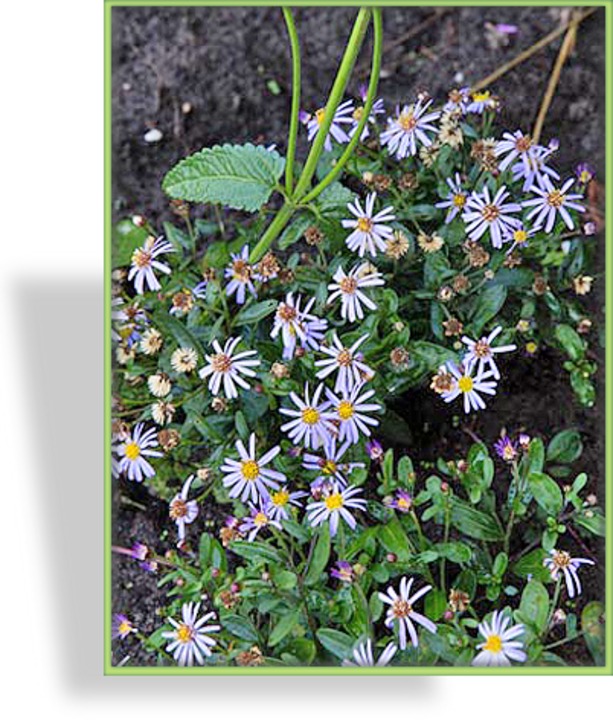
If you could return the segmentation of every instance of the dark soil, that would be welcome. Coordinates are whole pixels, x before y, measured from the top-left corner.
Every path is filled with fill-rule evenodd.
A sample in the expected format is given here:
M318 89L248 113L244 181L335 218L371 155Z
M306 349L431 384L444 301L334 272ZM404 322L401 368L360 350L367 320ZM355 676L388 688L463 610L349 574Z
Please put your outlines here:
M114 8L113 13L113 151L114 213L117 218L134 213L144 214L155 223L173 218L159 184L167 169L187 154L219 142L276 142L282 150L288 120L291 60L279 8L202 8ZM404 42L393 44L433 15L433 8L388 8L384 9L385 49L380 93L388 106L411 98L422 88L441 99L450 87L477 82L559 25L562 8L467 8L439 9L440 17ZM596 408L582 409L574 401L560 356L546 351L529 365L507 362L503 389L492 408L471 418L468 430L490 445L498 437L502 417L511 433L523 428L528 434L550 437L561 428L574 427L582 432L585 450L577 468L590 474L591 490L604 500L604 371L598 375ZM604 10L599 9L581 25L574 55L566 64L541 139L561 138L557 164L569 171L583 159L595 166L600 180L604 183ZM296 13L303 54L303 107L318 108L328 91L355 11L341 8L297 9ZM430 393L418 390L406 395L404 412L416 440L412 457L427 460L462 457L472 441L464 426L454 427L451 410L431 402ZM558 40L503 77L492 89L504 99L500 122L507 128L531 128L560 45ZM167 521L167 508L130 483L123 483L115 490L114 542L127 547L136 539L162 551L172 544L159 536ZM113 611L127 612L146 635L159 625L155 613L165 600L154 575L146 574L127 558L113 558ZM507 47L491 48L483 35L485 22L515 24L520 30ZM130 653L129 665L151 664L152 659L135 640L127 640L116 650L115 663ZM584 600L604 597L603 572L586 572ZM563 654L569 664L592 664L580 641ZM604 304L604 282L599 282L590 298L591 310L598 312ZM148 145L142 137L152 126L164 133L161 142ZM599 569L605 568L602 543L593 543ZM118 501L124 495L147 507L147 513ZM201 531L213 519L203 514L193 532ZM600 243L599 266L604 268L604 236ZM279 85L279 95L269 91L271 79ZM358 71L369 64L366 52ZM188 114L181 109L185 103L192 105Z

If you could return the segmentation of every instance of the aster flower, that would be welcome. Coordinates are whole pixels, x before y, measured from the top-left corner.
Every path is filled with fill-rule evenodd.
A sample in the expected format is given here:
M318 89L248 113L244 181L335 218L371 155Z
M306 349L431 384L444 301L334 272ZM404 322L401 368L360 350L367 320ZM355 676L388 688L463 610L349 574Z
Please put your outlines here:
M315 391L311 400L308 383L305 384L304 401L296 393L290 392L290 398L298 410L280 408L281 413L294 419L281 426L281 430L287 433L294 444L303 443L306 448L316 449L325 443L336 430L331 421L333 416L328 410L329 402L319 402L324 388L321 383Z
M279 489L271 492L269 498L269 504L267 510L270 517L276 521L286 520L290 518L289 510L289 506L302 507L300 500L308 495L308 493L301 491L290 492L286 486L281 486Z
M485 404L480 394L495 395L497 383L493 378L492 373L482 373L478 372L473 378L473 372L476 366L474 364L470 367L458 367L452 363L447 363L447 366L453 378L451 390L445 391L440 393L445 402L449 403L456 399L458 396L463 395L463 400L464 410L467 415L472 410L485 409Z
M172 383L168 375L162 371L148 377L147 383L149 390L154 397L162 398L168 396L172 389Z
M289 360L293 358L298 340L300 341L303 348L310 347L315 350L319 349L319 341L322 337L327 327L327 321L310 314L310 310L315 302L315 298L311 299L301 311L300 305L303 298L299 295L294 301L293 293L289 292L286 297L285 301L280 303L276 311L274 323L270 336L275 339L281 334L283 345L283 358Z
M208 388L215 395L219 395L223 380L223 391L227 399L238 398L237 384L244 389L249 389L249 384L240 376L255 377L256 374L252 368L260 365L260 360L255 358L247 359L256 354L256 351L250 350L241 352L234 356L233 353L242 338L240 337L227 339L223 349L217 340L213 340L214 355L205 355L208 365L199 371L199 376L203 379L209 376Z
M275 527L282 531L282 527L279 521L273 517L271 504L268 499L261 499L257 507L253 503L249 503L250 515L244 518L242 523L239 528L240 532L246 535L249 542L253 541L261 529L270 526Z
M135 250L132 256L131 265L128 275L128 280L134 280L134 285L135 291L139 294L143 294L145 290L144 286L147 285L149 290L154 291L161 289L161 286L154 272L154 269L165 274L170 274L171 270L169 266L155 259L161 255L175 251L171 243L167 241L161 236L156 239L151 236L145 240L144 245Z
M351 322L364 319L363 305L370 310L376 310L377 306L361 289L385 285L381 272L368 272L369 264L365 263L353 267L347 275L342 267L338 268L333 277L335 282L328 285L328 289L331 293L326 304L330 304L337 298L341 297L341 316Z
M138 423L135 427L131 436L116 449L119 455L118 471L127 475L128 479L138 482L142 482L144 478L149 478L155 476L155 471L146 458L151 457L161 457L163 453L152 448L159 446L156 437L157 431L155 427L144 431L144 423Z
M511 254L516 248L524 248L527 244L529 239L538 233L543 228L539 225L534 225L529 228L521 222L515 227L508 227L503 241L512 243L507 251L507 255Z
M124 639L132 633L136 633L138 631L126 615L120 614L116 614L113 616L112 627L112 639L118 639L116 638Z
M535 218L535 225L545 225L545 232L549 233L553 228L559 213L566 225L571 231L576 226L568 210L572 209L580 212L585 212L585 207L575 201L582 199L582 195L577 193L567 193L576 180L572 177L564 182L560 189L555 188L548 176L542 176L537 179L537 184L530 188L538 197L524 201L522 206L531 208L527 219Z
M534 147L533 151L522 160L514 164L511 168L513 180L515 182L524 179L522 190L528 191L541 177L547 176L556 180L560 179L559 174L552 168L547 165L547 160L555 151L553 147L544 147L539 145Z
M113 551L119 554L125 555L139 562L139 566L143 569L149 572L157 572L158 564L154 557L154 555L150 548L144 544L136 541L130 549L126 548L113 546Z
M174 371L181 374L184 373L189 373L196 369L198 356L196 350L190 347L182 347L175 350L172 354L170 359L170 363Z
M398 648L394 643L389 643L383 651L375 663L373 652L372 641L369 637L366 641L357 645L353 651L353 660L345 659L342 664L343 666L362 667L367 667L376 666L380 667L388 665L396 653Z
M347 508L358 510L366 510L366 500L355 497L362 492L361 488L353 486L342 488L335 481L331 488L324 492L322 501L311 503L307 508L308 520L312 528L316 527L326 522L330 522L330 534L333 538L336 535L341 517L348 524L351 529L355 529L357 523Z
M372 461L379 462L383 459L384 451L382 446L380 442L375 439L373 439L366 442L366 450L369 456Z
M205 662L205 658L212 655L211 648L216 645L216 641L209 637L210 633L218 631L222 628L218 625L204 625L210 620L215 618L215 612L209 612L197 619L200 608L200 603L195 604L190 602L182 605L182 621L177 621L172 618L168 619L174 630L161 633L163 637L172 641L166 647L167 652L172 653L179 666L193 666L194 660L202 666Z
M186 533L185 526L192 523L198 517L198 503L194 500L188 500L188 493L195 476L191 474L185 482L181 490L170 502L169 513L170 518L176 523L178 532L179 545L185 540Z
M442 109L447 113L454 112L458 112L462 115L466 114L467 107L470 103L470 87L463 87L459 89L452 89L448 94L448 99Z
M354 230L346 239L346 244L349 249L358 253L361 258L368 252L374 258L378 252L386 253L387 240L393 236L393 229L386 224L394 220L393 207L390 206L373 215L376 191L367 195L364 208L358 199L347 205L348 209L355 218L342 220L342 227Z
M506 462L512 462L517 458L518 452L518 445L507 435L503 435L494 445L494 449L499 457Z
M348 100L341 103L337 108L327 136L324 143L324 147L325 151L332 151L332 138L338 143L343 144L349 141L350 137L342 126L347 124L352 125L354 121L353 117L354 109L353 100ZM313 141L325 119L326 112L326 108L320 108L312 115L301 110L300 117L301 122L307 126L308 141Z
M341 462L341 459L351 444L348 440L337 448L337 439L333 435L324 444L322 455L317 455L306 453L303 458L303 467L308 470L318 472L314 482L318 484L336 481L343 487L347 485L347 481L345 474L351 473L353 469L365 467L364 463L348 462Z
M384 113L385 111L383 99L379 98L374 101L367 121L362 131L360 139L362 142L370 136L369 124L376 125L376 116ZM364 106L357 106L352 113L352 126L348 134L351 139L357 131L358 126L364 114ZM366 103L368 93L368 89L366 85L361 85L359 91L361 102Z
M466 113L482 114L487 110L494 110L498 108L499 102L495 97L491 95L490 91L479 91L471 93L471 100L466 109Z
M577 165L575 169L575 173L578 180L581 184L586 185L593 179L595 175L595 171L593 167L587 163L584 162Z
M154 328L150 328L145 331L140 339L140 344L139 342L140 349L145 355L152 356L156 354L161 350L164 341L162 336L159 331Z
M226 296L231 297L234 293L237 304L241 305L245 303L247 289L256 298L257 294L253 281L260 279L254 268L248 261L249 257L249 246L245 244L240 253L232 253L230 265L224 271L225 277L230 280L226 288Z
M482 193L473 192L469 197L466 203L466 208L462 216L465 223L467 232L471 240L475 241L480 239L488 230L494 248L501 248L509 228L517 227L521 222L510 214L521 212L521 206L516 203L504 203L510 193L506 190L506 186L502 186L496 193L492 200L488 186L484 185Z
M355 577L355 573L352 566L349 562L342 560L336 560L336 568L331 568L330 573L331 577L345 583L351 583Z
M361 354L356 353L358 349L369 336L368 334L364 335L348 348L341 343L336 333L333 334L333 347L320 346L320 351L331 357L316 361L314 366L321 368L316 375L318 379L324 379L336 371L338 372L335 384L335 392L349 392L357 385L374 377L374 371L362 361Z
M523 643L515 639L523 634L525 629L521 623L509 627L511 621L509 617L504 615L498 611L493 611L490 623L485 620L478 625L479 632L485 641L476 646L479 652L473 660L471 665L480 666L511 666L511 661L524 662L528 657L523 649Z
M413 505L413 498L408 492L402 489L398 489L396 494L389 503L388 506L403 513L408 513L411 509Z
M387 610L385 625L391 629L396 623L399 635L399 645L401 650L405 650L407 645L407 632L414 647L418 646L418 637L414 623L419 624L430 632L437 633L437 626L426 617L413 609L414 603L427 593L433 586L427 585L411 595L411 590L414 579L405 577L401 578L398 594L392 586L388 587L387 594L379 591L378 596L381 601L390 606Z
M538 151L537 148L542 146L535 145L534 140L528 135L524 135L519 129L513 133L507 132L503 133L503 139L497 142L494 152L495 157L504 156L498 165L501 172L505 170L514 162L519 161L523 163L526 168L526 173L529 172L531 157L536 157Z
M279 489L279 482L286 482L286 477L283 473L264 467L269 463L280 453L280 446L275 446L259 459L256 458L256 435L252 433L249 440L249 452L240 439L235 444L240 457L239 461L227 457L219 469L226 474L223 480L224 487L229 488L229 497L234 498L239 497L243 503L249 498L256 503L261 498L268 498L270 488Z
M387 128L381 135L381 145L386 146L390 155L395 155L396 160L402 160L409 155L413 156L417 154L418 142L427 147L433 143L427 132L437 133L437 129L432 123L440 117L440 111L426 113L433 100L425 100L420 97L414 105L404 105L401 110L397 105L395 117L388 118Z
M466 336L462 336L462 342L469 348L462 361L470 368L477 364L477 375L483 375L488 369L497 381L500 377L500 373L496 364L494 356L497 354L511 352L517 349L517 346L513 344L495 347L492 347L492 343L497 336L502 332L502 326L497 326L488 336L484 336L476 341L471 339Z
M378 427L379 421L371 417L367 413L378 411L383 408L378 404L366 402L376 394L374 390L363 391L363 384L358 384L349 392L344 391L340 398L334 395L331 391L327 390L327 395L332 407L334 419L339 423L339 438L341 442L346 439L353 444L359 442L360 434L370 437L371 433L370 427Z
M594 561L584 558L574 558L566 551L555 549L550 551L550 557L544 559L543 563L550 572L553 580L557 580L560 573L563 574L567 589L569 598L572 598L581 594L582 588L578 573L579 566L583 564L594 565Z
M435 207L444 209L448 208L445 220L446 224L450 223L456 216L459 213L463 211L468 195L468 194L462 187L460 174L456 172L454 178L447 178L446 182L450 189L450 192L445 200L435 204Z

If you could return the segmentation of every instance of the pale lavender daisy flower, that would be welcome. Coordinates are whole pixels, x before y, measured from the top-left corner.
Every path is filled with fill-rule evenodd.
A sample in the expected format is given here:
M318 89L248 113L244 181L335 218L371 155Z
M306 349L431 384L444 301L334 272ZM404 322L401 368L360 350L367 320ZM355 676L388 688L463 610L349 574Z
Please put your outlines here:
M493 95L492 97L491 92L486 90L487 91L478 91L471 93L471 100L466 109L466 113L482 114L487 110L494 110L498 108L499 104L498 100Z
M375 125L377 121L376 116L384 113L385 111L383 99L379 98L374 101L367 121L362 131L360 141L364 141L370 134L369 125ZM358 126L364 114L364 106L357 106L352 113L352 126L349 132L349 137L352 138L357 131ZM368 93L368 89L366 85L360 85L359 93L362 103L366 103Z
M556 180L560 180L560 175L552 168L547 165L547 160L555 151L554 146L544 147L539 145L534 147L533 152L523 160L515 163L511 168L513 183L523 179L523 190L528 191L542 176L547 176Z
M449 92L447 101L443 107L443 111L448 112L458 111L465 116L467 108L470 103L470 87L463 87L459 89L454 89Z
M518 445L507 435L503 435L494 445L495 452L500 458L506 462L512 462L518 457Z
M509 617L504 615L498 611L493 611L490 623L485 620L479 624L478 629L485 641L476 646L480 651L472 661L473 666L510 666L512 661L523 662L528 658L523 649L523 643L516 639L525 632L525 627L521 624L509 626L511 621Z
M432 585L426 585L412 595L410 593L415 578L401 577L399 592L398 594L392 586L388 587L387 593L379 592L378 596L381 601L389 605L384 625L391 629L397 623L400 650L405 650L407 645L407 632L414 647L418 647L418 637L414 622L420 625L432 633L437 633L437 627L431 620L413 609L414 603L432 589Z
M191 602L182 605L182 621L177 621L172 618L167 618L174 629L162 633L163 637L171 641L166 648L167 652L172 653L179 666L192 666L195 661L202 666L205 662L205 658L212 655L211 648L216 645L216 641L210 637L208 633L217 632L222 628L218 625L204 625L210 620L215 618L215 612L208 612L198 620L197 618L200 608L200 603L195 604Z
M473 192L467 200L465 209L462 218L466 224L466 230L471 240L476 241L489 231L493 247L498 249L502 247L508 228L516 227L521 223L517 218L512 217L511 213L521 212L521 205L514 203L505 203L506 199L510 194L503 185L491 199L488 186L484 185L482 193Z
M502 332L502 326L497 326L488 336L484 336L475 341L466 336L462 336L462 342L467 346L468 350L464 356L463 361L470 370L475 365L477 365L477 375L484 375L488 369L496 380L500 379L500 374L494 358L495 354L511 352L517 349L517 346L513 344L496 347L492 347L492 343L497 336Z
M457 367L454 363L448 362L447 367L453 377L451 390L442 392L441 396L446 403L450 403L459 396L463 395L463 404L466 415L473 410L485 409L485 403L481 397L480 393L491 395L495 395L497 384L491 373L478 373L473 378L474 364L470 367Z
M347 100L340 104L337 108L327 136L324 143L324 147L325 151L332 151L332 138L340 144L347 143L350 139L348 133L343 129L342 125L353 124L353 116L354 108L352 100ZM325 119L326 113L326 108L320 108L312 115L301 110L300 117L301 122L307 126L308 141L313 141Z
M330 391L326 391L334 413L334 419L340 423L339 432L339 441L347 440L353 444L358 443L361 434L367 437L371 435L370 427L375 427L379 425L379 421L371 417L367 413L379 411L383 408L380 404L366 402L376 394L374 390L363 391L363 384L358 384L349 392L343 392L340 399Z
M347 205L350 212L354 215L356 219L348 219L342 220L342 227L354 230L345 240L348 248L363 258L367 251L374 258L378 252L386 253L387 245L386 241L393 235L393 230L387 223L396 219L391 206L373 215L376 191L366 196L365 207L361 206L359 199Z
M238 398L237 384L244 389L249 389L249 384L240 376L255 377L256 373L252 368L260 365L260 360L250 356L256 355L256 351L250 350L241 352L234 356L233 353L242 338L240 337L227 339L223 349L217 340L213 340L214 355L206 355L207 365L199 371L199 375L203 380L210 375L208 386L213 395L219 395L223 381L223 391L227 399Z
M335 282L328 285L328 289L331 293L326 304L330 304L337 298L341 297L341 316L351 322L365 318L362 305L371 310L376 310L377 306L361 289L385 285L385 283L380 272L368 272L369 264L365 263L358 266L354 266L347 275L342 267L338 268L333 277Z
M260 499L259 505L256 507L253 503L249 503L250 515L244 518L238 530L247 536L247 541L252 542L255 538L260 530L267 527L272 526L282 531L282 527L279 521L273 517L271 505L268 499L264 500Z
M530 169L530 158L538 156L538 148L542 147L535 144L530 135L524 135L519 129L513 133L507 132L503 133L503 139L497 142L494 152L495 157L504 156L499 165L499 169L502 173L514 162L519 161L523 163L527 174Z
M225 270L225 277L230 280L226 288L226 294L229 298L235 293L237 304L241 305L245 303L247 289L254 297L258 296L253 281L260 279L253 266L249 264L249 248L246 244L242 249L240 253L232 253L230 265Z
M286 486L282 486L278 489L270 493L268 511L271 518L277 521L286 520L290 518L289 509L290 505L300 508L302 507L300 500L309 494L303 491L296 491L290 492Z
M306 453L303 458L303 466L305 469L319 473L313 482L318 484L336 481L343 487L347 485L347 481L345 474L351 473L352 469L365 467L364 463L354 462L342 462L341 460L352 443L348 441L337 447L337 441L336 437L331 437L324 445L322 455L317 455Z
M279 489L279 482L286 482L286 476L282 473L265 467L280 453L280 446L275 446L258 460L256 456L256 435L252 433L249 440L249 452L240 439L235 444L240 457L239 461L226 457L220 469L226 474L223 480L224 487L229 488L229 497L234 498L239 497L243 503L249 498L256 503L260 498L268 499L270 492L270 488Z
M331 568L330 573L331 577L345 583L352 583L355 577L355 572L352 565L348 562L343 560L336 560L336 568Z
M322 380L337 371L338 373L335 384L335 392L349 392L357 385L374 377L374 371L362 361L361 353L357 352L359 347L370 335L364 335L348 348L341 343L336 333L333 334L333 347L320 346L320 351L331 357L316 361L315 366L322 369L317 372L316 377Z
M381 145L386 146L390 155L395 155L396 160L401 160L410 155L416 155L418 148L418 142L426 147L432 145L432 139L428 136L428 132L437 133L438 129L431 123L438 119L441 111L426 112L432 103L432 100L425 100L420 97L414 105L403 105L402 110L397 105L395 117L388 118L387 128L381 135Z
M300 295L294 300L293 293L289 292L286 297L285 301L280 303L276 311L273 328L270 334L271 338L275 339L281 334L283 345L283 358L289 360L293 359L298 339L304 348L309 346L314 349L319 349L319 341L322 337L327 327L327 321L310 314L310 310L315 302L315 298L311 299L301 311L300 307L302 299Z
M345 659L342 664L343 666L362 667L367 667L376 666L380 667L387 666L396 654L398 647L393 643L389 643L385 648L375 663L373 652L372 640L369 637L366 641L357 645L353 651L353 660Z
M585 212L585 207L575 201L583 199L581 194L567 192L575 182L575 178L568 178L560 188L555 188L548 176L542 176L537 180L537 184L530 188L538 197L524 201L523 206L532 208L528 215L528 219L534 218L535 225L545 225L545 232L549 233L553 228L558 214L560 214L565 224L571 231L576 225L567 209L571 209L581 212Z
M155 259L161 255L176 251L171 243L167 241L161 236L156 239L150 236L145 241L142 247L135 249L132 256L131 265L127 279L134 280L134 285L135 291L139 294L143 294L145 283L150 291L155 291L162 288L154 272L154 269L165 274L170 274L171 270L169 266Z
M281 430L287 433L294 444L303 443L306 448L317 449L327 441L336 429L331 421L333 416L328 410L329 402L319 402L324 388L323 383L318 386L311 400L308 383L306 382L304 400L292 391L289 397L298 409L279 408L282 414L289 416L294 419L281 426Z
M126 615L120 614L114 614L112 624L112 639L124 639L131 634L139 631L128 618Z
M561 550L554 549L550 551L550 557L544 559L543 563L551 573L552 579L556 580L561 572L564 577L569 597L572 598L581 594L582 588L578 575L578 570L581 564L594 565L594 561L584 558L573 558L568 552Z
M330 524L330 534L333 538L337 532L341 517L353 531L358 524L347 508L366 511L366 500L355 497L362 492L361 488L350 486L343 489L335 482L329 490L324 492L322 501L310 503L307 508L308 520L312 528L327 522Z
M119 456L117 467L118 473L125 473L129 479L140 483L145 478L155 477L155 471L146 458L151 457L161 457L164 453L151 449L158 446L157 435L157 428L150 428L144 431L144 423L137 423L130 437L117 447L117 452Z
M187 499L191 485L196 475L191 475L186 480L181 490L170 502L169 513L170 518L176 523L178 532L178 543L179 545L185 540L186 534L186 525L191 523L197 518L199 511L197 501Z
M413 506L413 498L408 492L403 489L398 489L395 495L388 504L389 507L399 511L399 512L406 513L410 512Z
M462 188L460 174L456 172L454 178L447 178L446 182L450 189L450 192L445 200L435 204L435 207L444 209L447 208L447 212L445 220L445 224L451 223L458 213L462 212L467 201L468 193Z
M534 225L530 228L522 223L516 227L507 229L507 233L503 241L512 243L506 253L509 254L516 248L521 248L526 247L528 240L542 230L541 225Z

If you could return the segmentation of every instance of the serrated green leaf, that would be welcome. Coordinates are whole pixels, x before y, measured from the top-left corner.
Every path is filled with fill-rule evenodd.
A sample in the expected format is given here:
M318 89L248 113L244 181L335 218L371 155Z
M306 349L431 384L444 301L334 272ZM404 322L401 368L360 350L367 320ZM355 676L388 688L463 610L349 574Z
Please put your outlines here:
M203 203L218 203L234 208L252 212L261 208L268 200L284 169L285 161L275 150L270 151L261 146L227 144L204 149L182 160L166 174L162 184L163 189L171 198Z

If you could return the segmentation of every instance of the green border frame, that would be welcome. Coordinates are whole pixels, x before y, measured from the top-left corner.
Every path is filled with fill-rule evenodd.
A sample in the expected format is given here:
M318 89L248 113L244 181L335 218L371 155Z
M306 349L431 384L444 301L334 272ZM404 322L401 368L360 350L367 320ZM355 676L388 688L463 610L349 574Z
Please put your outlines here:
M613 534L611 526L613 515L613 440L606 444L605 454L606 492L605 509L609 527L605 545L606 594L605 613L608 621L606 626L606 659L604 667L545 667L541 668L517 666L506 668L440 667L389 667L375 668L325 667L250 668L230 667L116 667L111 664L111 560L112 516L111 507L112 487L110 461L111 451L111 212L112 205L111 158L112 143L111 126L112 61L111 56L111 20L113 7L143 6L149 7L215 6L240 7L324 6L360 6L359 2L348 0L234 0L104 0L104 310L104 588L104 675L203 676L236 675L248 676L265 675L387 675L512 675L516 676L539 675L613 675ZM605 9L605 33L606 51L605 74L605 133L605 165L609 173L613 167L613 5L609 1L591 2L584 0L491 0L482 6L601 7ZM613 309L613 252L611 245L613 232L609 222L605 230L606 335L605 412L606 416L605 437L613 435L613 325L611 321ZM476 5L465 0L438 0L434 2L409 0L378 0L377 6L435 7ZM613 183L610 178L606 186L606 218L613 218Z

